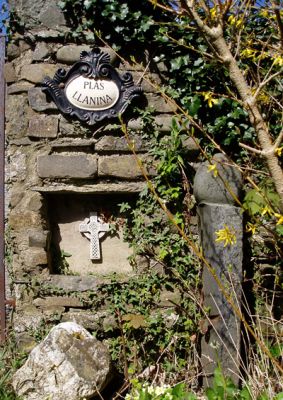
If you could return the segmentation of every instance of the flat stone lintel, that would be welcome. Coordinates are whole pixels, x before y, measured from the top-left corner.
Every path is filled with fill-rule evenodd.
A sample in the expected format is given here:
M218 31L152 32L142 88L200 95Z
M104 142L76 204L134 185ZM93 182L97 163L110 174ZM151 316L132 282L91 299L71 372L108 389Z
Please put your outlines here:
M89 275L85 276L60 275L53 274L55 275L50 275L41 279L40 282L41 285L51 286L56 288L61 289L67 292L86 292L92 290L97 290L101 285L110 284L110 278L97 277ZM120 283L126 283L128 279L124 277L124 279L119 280Z
M99 183L95 185L90 185L78 186L72 185L40 186L35 186L30 189L41 193L75 193L90 194L94 194L117 193L115 194L124 193L138 193L145 188L145 182L141 181L142 182L112 183Z

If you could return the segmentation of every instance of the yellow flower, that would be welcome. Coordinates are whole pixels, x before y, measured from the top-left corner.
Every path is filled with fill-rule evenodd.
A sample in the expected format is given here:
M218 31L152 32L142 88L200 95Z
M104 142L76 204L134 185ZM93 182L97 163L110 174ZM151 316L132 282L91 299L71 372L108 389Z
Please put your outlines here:
M274 65L277 65L281 67L283 66L283 57L279 55L275 57L273 63L274 61Z
M275 149L275 153L279 156L281 156L283 148L283 146L279 147Z
M212 172L213 171L214 178L215 177L217 177L218 173L217 166L216 164L212 164L208 166L208 172Z
M257 52L258 51L250 48L246 48L241 52L241 56L245 58L251 58L255 59L257 57L255 57Z
M261 215L263 216L267 214L267 215L272 216L273 214L273 212L269 206L265 206L262 210Z
M269 15L269 11L267 9L263 9L260 13L260 17L261 16L265 18L268 18Z
M234 15L230 15L228 19L229 24L231 25L235 25L236 21L236 17Z
M211 19L215 19L217 14L217 9L218 8L214 7L210 9L210 13Z
M277 225L283 225L283 215L276 213L274 214L277 219L278 217L278 220L276 224Z
M246 226L246 232L250 232L254 235L256 231L256 225L252 224L253 223L248 222Z
M204 100L208 102L208 106L211 108L213 105L218 103L219 101L218 99L214 98L213 99L213 94L210 92L203 92Z
M243 22L243 19L241 18L236 18L236 16L232 15L230 15L228 19L228 23L231 25L235 25L237 28L241 26Z
M236 244L237 238L236 240L236 235L234 229L230 229L226 224L224 224L224 228L217 231L215 233L217 237L215 240L215 242L223 242L225 247L228 245L232 245Z

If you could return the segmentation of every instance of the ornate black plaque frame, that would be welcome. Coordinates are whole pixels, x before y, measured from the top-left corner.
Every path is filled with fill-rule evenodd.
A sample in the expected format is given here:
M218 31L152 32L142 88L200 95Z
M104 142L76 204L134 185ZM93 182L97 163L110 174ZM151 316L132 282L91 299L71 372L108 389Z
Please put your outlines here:
M53 79L46 77L43 81L43 91L49 94L59 109L64 114L68 114L71 116L75 116L80 120L92 125L105 119L110 119L115 118L124 112L133 98L140 95L142 91L141 87L134 84L132 74L126 71L121 77L116 70L110 63L110 56L106 53L102 52L99 48L95 48L89 52L83 51L80 56L80 61L77 62L67 71L61 68L55 74ZM70 103L65 93L65 85L69 82L80 75L86 78L103 79L107 79L112 81L117 85L119 92L119 97L117 101L112 107L105 110L87 110L81 109Z

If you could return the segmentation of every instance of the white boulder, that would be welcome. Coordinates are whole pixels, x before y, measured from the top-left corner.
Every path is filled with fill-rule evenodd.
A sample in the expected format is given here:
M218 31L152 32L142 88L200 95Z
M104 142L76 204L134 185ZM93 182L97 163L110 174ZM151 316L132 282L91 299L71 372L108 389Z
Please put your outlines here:
M54 327L43 341L32 350L26 362L13 376L13 385L15 392L25 400L78 400L87 399L98 394L109 382L110 374L110 358L108 350L105 345L96 339L85 329L79 325L73 322L64 322Z

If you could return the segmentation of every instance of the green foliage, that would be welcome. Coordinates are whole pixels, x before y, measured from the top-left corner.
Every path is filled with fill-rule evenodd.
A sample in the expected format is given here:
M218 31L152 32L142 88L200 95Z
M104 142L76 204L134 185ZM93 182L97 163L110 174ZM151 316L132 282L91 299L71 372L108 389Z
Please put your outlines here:
M16 396L13 391L11 384L11 378L13 374L17 369L21 367L26 358L26 355L17 351L15 344L11 336L10 336L4 346L0 346L0 400L21 400L21 398Z
M213 387L206 390L206 395L208 400L252 400L251 394L247 387L240 389L236 386L230 378L225 377L220 366L214 370L214 376Z
M126 395L125 400L196 400L197 398L195 395L186 391L185 383L180 383L175 386L171 387L167 385L150 385L147 383L142 384L135 379L132 383L133 387L130 393Z

